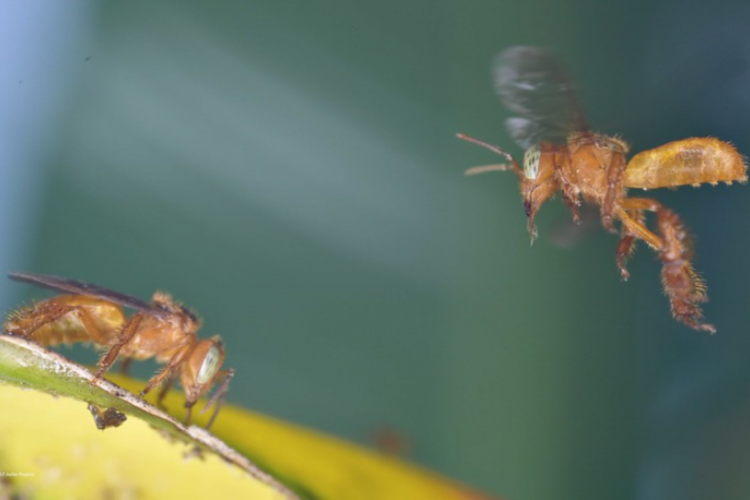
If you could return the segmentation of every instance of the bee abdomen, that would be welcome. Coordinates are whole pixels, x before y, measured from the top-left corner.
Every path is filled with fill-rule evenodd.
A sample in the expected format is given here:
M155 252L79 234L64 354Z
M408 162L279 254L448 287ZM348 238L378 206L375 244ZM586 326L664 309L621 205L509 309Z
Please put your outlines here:
M734 181L747 182L747 166L743 158L731 144L714 138L690 138L669 143L656 148L639 153L631 159L625 172L625 186L632 188L644 188L675 187L685 185L698 185L704 183L715 184L719 182L730 183Z

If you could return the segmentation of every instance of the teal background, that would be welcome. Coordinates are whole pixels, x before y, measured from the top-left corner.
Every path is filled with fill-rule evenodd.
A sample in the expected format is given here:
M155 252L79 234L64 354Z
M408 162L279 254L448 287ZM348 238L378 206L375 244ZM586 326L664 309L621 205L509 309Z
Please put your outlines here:
M3 165L8 193L29 191L5 212L14 216L4 224L8 269L71 276L146 298L157 288L169 291L204 317L204 335L221 334L228 348L226 365L237 369L229 401L371 446L376 429L394 429L410 441L409 459L482 490L511 499L749 498L750 488L744 472L750 464L750 380L748 331L748 187L735 186L652 193L677 210L697 236L697 266L709 283L707 317L720 331L712 338L671 320L654 253L641 244L630 266L632 280L623 284L613 263L617 238L597 229L565 249L554 243L568 216L558 200L545 205L539 216L540 238L531 248L516 180L510 173L464 178L465 168L498 161L490 152L454 139L456 131L474 135L521 154L503 130L507 113L491 90L490 63L497 52L516 43L554 48L580 84L587 114L595 130L622 134L638 151L688 136L718 136L749 153L750 49L748 7L740 3L546 1L210 2L73 2L56 13L40 8L63 32L53 44L49 29L25 30L29 41L5 49L7 54L27 53L35 42L48 44L35 61L58 68L47 87L37 88L43 78L15 64L4 64L2 79L22 111L2 118L9 129L44 106L52 110L13 147L36 152L32 159ZM4 290L6 307L44 293L10 282ZM144 362L134 373L147 377L157 366ZM85 361L96 358L83 349L67 351Z

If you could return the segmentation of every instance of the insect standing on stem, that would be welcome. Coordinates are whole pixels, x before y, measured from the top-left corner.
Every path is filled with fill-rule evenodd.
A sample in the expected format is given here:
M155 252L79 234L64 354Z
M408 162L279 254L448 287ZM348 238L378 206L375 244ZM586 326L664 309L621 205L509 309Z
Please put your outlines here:
M60 277L37 274L10 273L11 279L28 283L66 293L11 312L7 317L4 326L4 332L33 340L45 346L77 342L91 342L106 349L92 383L100 379L120 356L125 364L134 359L142 360L152 358L167 365L150 379L139 395L143 397L154 388L163 384L158 400L160 404L172 382L179 378L186 397L186 426L190 420L192 408L200 397L209 392L216 382L220 386L210 399L201 414L215 404L215 410L206 428L210 427L217 415L234 374L234 369L220 370L225 357L224 347L218 336L201 340L196 335L202 323L191 310L172 300L170 295L160 292L155 293L150 303L100 286ZM136 312L127 318L122 308L132 309Z
M625 264L633 252L636 239L641 239L657 252L662 262L662 281L674 318L695 329L715 333L715 327L704 322L700 304L707 300L705 284L692 267L692 240L677 214L652 198L627 198L627 188L648 189L692 185L747 182L746 165L743 158L732 145L714 138L691 138L672 142L638 154L626 161L630 146L620 138L591 132L587 126L572 84L556 60L546 51L534 47L516 46L501 53L495 66L494 77L496 90L505 106L516 115L505 122L508 132L525 151L522 168L504 149L459 133L459 138L482 146L504 157L508 164L477 167L467 170L467 175L493 171L512 171L518 176L532 241L536 236L534 218L542 204L559 191L575 222L579 222L578 208L582 201L599 206L602 224L609 232L615 232L614 221L618 219L621 225L616 261L623 280L630 278ZM647 211L656 213L656 233L647 228L645 222Z
M124 423L127 419L126 416L115 408L103 408L90 402L88 408L94 420L96 427L100 430L104 430L111 427L118 427Z

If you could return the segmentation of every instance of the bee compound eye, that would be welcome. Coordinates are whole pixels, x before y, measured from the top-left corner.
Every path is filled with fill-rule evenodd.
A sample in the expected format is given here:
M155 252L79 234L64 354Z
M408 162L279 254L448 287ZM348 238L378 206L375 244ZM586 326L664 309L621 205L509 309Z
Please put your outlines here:
M206 355L196 377L196 381L201 384L207 383L213 379L219 369L220 357L219 349L215 346L211 346L208 350Z
M527 179L533 180L537 178L538 174L539 166L541 155L541 149L539 145L533 145L527 149L524 155L524 174Z

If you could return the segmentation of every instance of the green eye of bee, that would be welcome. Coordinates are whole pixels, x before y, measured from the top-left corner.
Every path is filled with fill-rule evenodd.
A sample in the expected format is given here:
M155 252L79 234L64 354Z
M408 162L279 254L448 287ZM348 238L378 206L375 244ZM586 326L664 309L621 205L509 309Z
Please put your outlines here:
M524 174L526 178L532 180L537 178L541 153L541 149L539 145L534 145L527 149L524 155Z
M218 348L214 346L210 347L198 372L196 379L198 383L203 384L207 383L213 379L219 369L220 355Z

